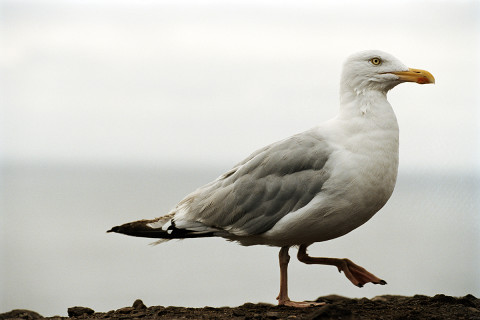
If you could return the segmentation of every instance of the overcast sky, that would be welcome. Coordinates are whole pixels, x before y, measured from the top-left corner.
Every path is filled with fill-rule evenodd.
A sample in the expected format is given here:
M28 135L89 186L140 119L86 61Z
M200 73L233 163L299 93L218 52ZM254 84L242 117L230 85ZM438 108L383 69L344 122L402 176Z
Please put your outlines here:
M311 248L312 255L348 257L390 282L388 286L367 286L360 291L331 268L307 268L291 259L291 296L307 300L330 292L353 297L387 294L419 294L478 295L480 286L478 270L479 253L478 185L480 168L480 1L414 1L190 0L108 0L0 0L0 163L54 164L49 166L0 166L0 238L10 239L0 246L0 309L28 308L46 315L65 314L68 306L85 305L104 312L143 299L147 305L222 306L262 301L273 302L278 282L277 251L263 246L244 248L215 239L175 242L153 249L146 245L150 241L105 234L105 230L120 223L162 215L190 191L220 174L260 147L308 129L336 115L341 67L346 57L359 50L381 49L394 55L408 66L428 70L436 77L436 85L401 84L388 94L400 124L400 179L393 198L371 222L344 237Z
M338 86L342 63L347 56L359 50L378 49L390 52L409 66L429 70L437 79L435 87L404 84L390 92L389 99L396 111L401 131L401 169L479 170L479 61L480 7L477 1L163 1L133 1L1 1L1 19L2 49L0 53L1 87L1 147L3 159L10 161L122 164L185 163L233 165L259 147L307 129L334 116L338 107Z

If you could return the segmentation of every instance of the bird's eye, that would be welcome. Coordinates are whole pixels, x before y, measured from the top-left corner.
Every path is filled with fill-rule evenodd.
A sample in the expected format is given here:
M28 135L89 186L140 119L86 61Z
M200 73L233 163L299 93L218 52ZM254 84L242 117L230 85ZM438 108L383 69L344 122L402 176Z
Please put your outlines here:
M377 66L381 64L382 62L382 60L380 58L376 57L371 59L370 58L370 62L374 65Z

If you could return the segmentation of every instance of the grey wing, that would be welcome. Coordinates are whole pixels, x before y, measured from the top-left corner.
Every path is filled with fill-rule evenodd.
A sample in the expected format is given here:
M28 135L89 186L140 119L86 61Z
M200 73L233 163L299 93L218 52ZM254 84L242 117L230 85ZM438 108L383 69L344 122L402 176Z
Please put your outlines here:
M266 232L274 226L279 220L290 212L297 210L308 204L321 190L324 182L328 179L328 174L324 168L331 150L327 144L315 131L311 130L273 144L259 150L216 180L199 189L185 198L177 207L183 206L186 211L184 215L178 218L188 223L184 225L198 226L198 223L206 227L216 230L223 230L239 236L256 235Z

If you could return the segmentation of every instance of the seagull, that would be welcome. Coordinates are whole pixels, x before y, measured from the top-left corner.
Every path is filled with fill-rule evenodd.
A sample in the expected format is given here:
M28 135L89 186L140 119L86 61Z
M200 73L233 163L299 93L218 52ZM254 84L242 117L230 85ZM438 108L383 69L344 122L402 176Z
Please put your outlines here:
M365 223L386 204L395 187L399 160L399 130L396 116L387 98L387 91L404 82L414 82L420 84L435 83L435 79L428 71L409 68L390 54L377 50L367 50L352 55L344 62L340 85L340 106L338 116L306 131L269 145L256 151L218 178L190 193L165 215L151 220L140 220L113 227L108 231L138 237L157 238L159 243L174 239L209 237L221 237L245 246L264 245L279 247L280 291L277 299L279 305L298 307L312 306L312 302L299 302L288 299L287 269L290 258L288 251L291 246L298 247L297 260L307 264L333 265L355 285L361 287L367 283L385 285L384 281L348 259L313 257L307 254L307 247L314 243L341 237Z

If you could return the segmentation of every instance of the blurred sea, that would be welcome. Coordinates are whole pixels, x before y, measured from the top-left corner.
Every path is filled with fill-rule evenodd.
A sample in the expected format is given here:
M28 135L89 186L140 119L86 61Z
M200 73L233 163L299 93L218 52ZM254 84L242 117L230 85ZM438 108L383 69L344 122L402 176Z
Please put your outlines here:
M111 226L143 218L151 218L164 214L188 193L222 174L228 167L199 168L170 166L129 167L6 164L1 168L0 262L0 313L19 308L35 310L45 316L65 315L68 307L79 305L90 307L97 311L107 311L129 305L139 297L148 305L211 306L234 306L249 302L265 302L274 303L278 288L278 249L258 246L244 247L219 239L204 239L176 241L152 247L148 245L152 240L105 233ZM387 286L368 285L361 289L350 284L346 278L331 267L303 265L294 259L297 250L291 248L290 297L297 300L312 299L322 295L333 294L355 297L395 294L405 295L441 293L460 296L470 293L480 297L480 181L478 176L440 172L400 172L397 185L391 200L374 218L362 227L339 239L313 245L309 252L318 256L347 257L388 282Z

